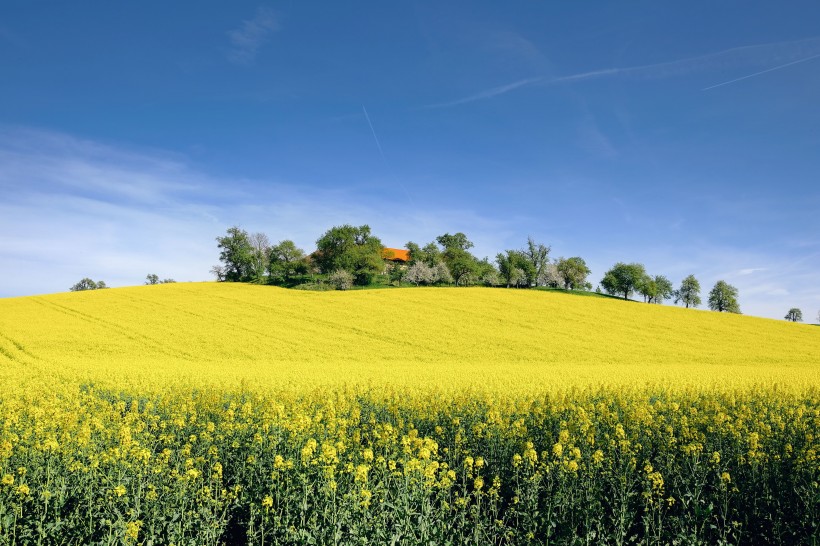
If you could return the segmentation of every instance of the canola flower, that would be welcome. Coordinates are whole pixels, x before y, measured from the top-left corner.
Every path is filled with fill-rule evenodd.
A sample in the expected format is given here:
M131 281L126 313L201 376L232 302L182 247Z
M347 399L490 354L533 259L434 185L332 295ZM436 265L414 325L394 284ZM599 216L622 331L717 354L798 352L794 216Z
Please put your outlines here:
M534 292L481 289L304 293L254 286L197 283L0 300L0 543L123 544L433 544L624 544L636 537L644 543L817 543L820 514L820 392L817 380L820 333L809 327L757 319Z

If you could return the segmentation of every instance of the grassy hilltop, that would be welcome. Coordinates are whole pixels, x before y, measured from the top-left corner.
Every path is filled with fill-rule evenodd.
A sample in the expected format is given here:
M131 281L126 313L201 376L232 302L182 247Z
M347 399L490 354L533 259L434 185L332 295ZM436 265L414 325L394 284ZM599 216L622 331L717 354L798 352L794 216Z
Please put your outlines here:
M251 385L367 383L410 383L415 386L480 386L507 390L579 386L598 383L637 384L651 383L732 385L765 382L820 384L820 334L808 326L771 320L664 306L645 305L602 298L583 298L564 293L489 289L424 289L317 293L234 283L200 283L159 285L7 299L0 300L0 362L81 379L159 381L182 378L215 383L243 381Z

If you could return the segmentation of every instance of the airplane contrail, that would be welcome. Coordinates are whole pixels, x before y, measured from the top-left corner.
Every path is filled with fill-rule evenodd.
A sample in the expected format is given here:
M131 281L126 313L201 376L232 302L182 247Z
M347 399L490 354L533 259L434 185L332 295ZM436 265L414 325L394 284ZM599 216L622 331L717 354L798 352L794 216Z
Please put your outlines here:
M406 195L412 207L415 208L415 205L411 196L404 185L399 181L389 164L384 153L381 145L370 118L364 104L362 104L363 112L370 128L381 157L387 170L394 180L402 189Z
M363 103L362 107L364 114L370 128L376 144L380 154L384 162L387 163L385 156L382 149L381 145L369 116Z
M812 56L797 60L761 71L748 75L710 86L702 89L704 91L712 89L733 83L747 79L773 71L781 69L793 65L811 60L820 57L820 53Z

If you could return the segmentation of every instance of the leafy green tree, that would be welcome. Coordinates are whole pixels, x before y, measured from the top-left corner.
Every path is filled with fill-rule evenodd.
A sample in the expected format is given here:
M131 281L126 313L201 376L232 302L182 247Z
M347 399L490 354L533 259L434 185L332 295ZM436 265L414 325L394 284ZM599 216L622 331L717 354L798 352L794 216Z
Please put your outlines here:
M694 275L688 275L681 283L680 288L673 293L675 304L682 302L686 308L699 306L701 303L700 293L701 289L700 285Z
M501 278L506 284L508 288L512 285L518 286L528 284L530 278L534 273L534 268L523 251L515 250L507 250L503 253L497 254L496 260Z
M266 234L258 232L250 235L249 240L252 249L251 256L251 275L254 280L259 281L263 278L265 272L268 268L270 260L270 242Z
M663 275L656 275L653 279L653 281L656 286L656 291L653 297L652 303L662 304L664 300L672 298L674 295L674 287L671 281Z
M160 280L160 278L155 274L150 274L146 276L146 280L145 285L153 285L171 283L175 283L176 281L174 279L168 278Z
M480 283L486 286L497 286L500 282L499 273L495 266L486 257L483 259L478 261L477 264L476 277Z
M551 247L540 244L535 242L532 238L528 236L527 245L523 252L530 266L524 271L528 276L527 281L530 286L537 286L540 279L544 278L544 273L549 263L549 255Z
M645 275L637 288L638 292L644 296L645 303L655 303L660 304L665 299L672 297L674 293L673 285L669 279L662 275L653 276Z
M615 295L623 294L624 299L628 299L631 294L640 286L646 275L644 264L635 263L625 264L627 263L618 262L607 272L601 282L601 285L608 294Z
M586 288L586 278L591 272L582 258L578 257L565 258L561 257L556 264L556 269L558 274L566 289Z
M102 281L96 282L89 278L84 278L68 289L71 291L79 291L92 290L103 289L107 288L106 282Z
M730 285L723 280L719 280L710 292L708 298L708 304L710 309L720 312L741 313L739 305L737 301L738 291L734 286Z
M344 225L331 228L317 240L317 251L315 255L315 260L323 272L332 272L340 269L351 272L357 285L366 285L371 283L374 276L384 271L384 262L382 258L382 252L383 246L380 239L372 235L369 225L355 227L351 225Z
M405 271L406 267L402 264L398 263L392 263L387 265L387 272L388 278L391 284L395 283L397 286L401 286L401 282L404 276Z
M785 320L794 322L803 321L802 312L799 308L791 308L785 316Z
M221 274L216 276L219 280L239 282L251 280L253 274L254 252L248 233L236 226L227 229L227 235L216 238L220 252L220 260L223 264Z
M404 245L409 254L409 265L413 265L419 262L425 263L427 265L432 268L442 261L441 252L434 242L429 243L422 248L417 244L411 241Z
M287 281L295 275L306 272L307 268L304 251L300 248L291 240L283 240L270 248L269 255L268 271L271 278L275 280L281 279Z
M446 233L436 238L436 242L446 250L453 249L458 249L466 251L474 246L472 242L468 240L466 234L459 232L453 235Z
M468 284L475 275L478 269L478 260L470 253L468 249L473 247L473 243L468 240L465 234L460 232L453 235L447 233L441 236L437 237L436 241L443 249L441 256L443 261L457 286Z

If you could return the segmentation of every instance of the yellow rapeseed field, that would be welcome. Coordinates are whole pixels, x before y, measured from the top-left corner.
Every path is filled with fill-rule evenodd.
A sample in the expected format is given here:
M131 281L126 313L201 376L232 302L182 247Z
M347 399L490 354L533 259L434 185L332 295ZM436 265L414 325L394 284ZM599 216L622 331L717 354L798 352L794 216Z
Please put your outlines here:
M820 536L820 328L764 319L532 290L461 288L312 292L227 283L158 285L0 300L0 544L211 544L507 544L819 544Z
M669 386L728 387L777 383L785 387L820 385L820 330L809 326L765 319L546 292L476 288L464 289L433 288L342 292L312 292L230 283L198 283L126 288L0 300L0 363L71 380L166 384L171 381L259 387L334 385L387 385L418 390L479 388L505 393L551 390L593 385L634 386L659 383Z

